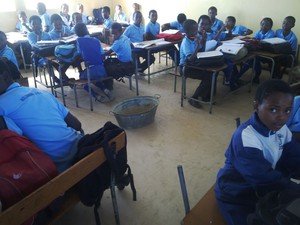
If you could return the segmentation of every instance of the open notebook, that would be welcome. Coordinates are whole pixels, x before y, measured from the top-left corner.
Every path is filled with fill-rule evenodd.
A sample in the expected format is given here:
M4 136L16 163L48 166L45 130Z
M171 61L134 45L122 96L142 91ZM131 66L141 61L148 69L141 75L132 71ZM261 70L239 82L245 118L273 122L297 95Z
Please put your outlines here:
M146 41L138 42L133 43L135 49L136 48L146 48L152 46L158 46L163 45L170 44L170 42L164 40L166 39L163 38L159 39Z
M269 38L261 40L261 42L265 43L274 44L279 44L287 42L286 40L281 38L276 37L274 38Z
M197 55L198 60L200 58L206 58L218 56L222 56L223 54L222 52L215 50L217 51L198 52Z
M241 49L244 47L244 44L228 43L224 43L215 50L217 50L222 52L225 53L236 55L240 50Z

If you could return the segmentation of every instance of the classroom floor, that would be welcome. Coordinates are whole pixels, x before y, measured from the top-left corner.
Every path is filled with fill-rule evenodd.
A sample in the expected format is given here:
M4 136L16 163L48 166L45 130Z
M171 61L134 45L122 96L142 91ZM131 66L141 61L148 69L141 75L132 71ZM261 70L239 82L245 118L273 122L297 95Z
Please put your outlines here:
M178 78L177 93L173 92L174 77L166 72L151 76L151 84L147 83L145 77L139 77L140 96L153 96L157 93L161 96L154 123L139 129L126 130L128 143L127 147L128 155L128 162L131 166L137 191L137 202L132 201L132 192L128 186L122 191L117 190L117 196L121 225L169 225L179 224L184 216L184 208L177 171L177 165L183 166L189 196L190 206L194 206L215 181L217 171L224 164L224 153L235 129L235 118L240 117L241 121L245 121L253 111L252 106L253 96L257 85L253 85L252 92L248 93L248 86L242 88L234 94L228 94L229 88L222 83L223 77L219 75L217 89L216 102L213 108L212 114L208 114L208 106L204 106L202 110L191 107L185 99L183 108L180 104L181 82ZM116 81L114 86L116 99L112 103L103 104L98 102L94 102L94 111L89 110L89 99L86 92L79 90L79 100L80 108L76 108L72 89L65 87L67 106L71 112L79 118L86 133L90 133L103 126L106 121L111 121L117 124L116 119L110 113L114 105L127 98L135 97L135 89L129 90L127 79L125 84ZM86 207L81 204L78 204L53 225L95 225L93 208ZM115 225L110 193L107 189L102 199L100 209L101 220L103 225ZM188 79L187 93L191 95L199 81ZM261 80L269 79L269 73L265 71ZM66 72L70 76L76 76L76 72L70 70ZM155 68L163 67L163 63L159 64L158 59ZM33 79L30 77L30 84L33 88Z

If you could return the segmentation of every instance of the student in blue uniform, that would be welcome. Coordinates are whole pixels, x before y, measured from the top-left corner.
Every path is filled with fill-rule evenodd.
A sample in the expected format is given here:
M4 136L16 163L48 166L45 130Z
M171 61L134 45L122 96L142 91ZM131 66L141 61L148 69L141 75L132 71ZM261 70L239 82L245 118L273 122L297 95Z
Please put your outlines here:
M110 8L108 6L104 6L102 9L102 15L104 19L103 25L105 29L110 29L114 21L112 21L114 20L110 18Z
M211 26L211 30L215 33L217 33L224 25L223 21L220 20L216 18L217 14L217 8L213 6L211 6L208 10L208 15L210 19L212 24Z
M252 34L253 32L252 30L244 26L240 25L236 25L236 18L232 16L228 16L226 19L225 23L226 29L229 34L230 37L230 35L235 36L241 35L243 36Z
M0 31L0 58L13 62L18 69L19 69L18 63L14 52L11 48L7 46L7 39L6 34L2 31Z
M295 189L300 191L300 186L292 181L290 177L299 177L300 173L300 144L292 138L292 134L286 124L290 117L293 105L293 92L289 85L282 80L273 79L260 84L256 92L254 102L254 112L248 121L239 126L232 137L231 142L225 154L226 159L224 167L219 170L217 177L215 189L215 194L219 208L227 225L247 225L247 216L255 211L255 206L259 198L272 191L278 191L286 189Z
M53 14L51 17L51 22L53 26L53 28L49 33L50 36L52 40L58 40L64 38L62 37L67 37L73 34L74 34L69 28L68 26L64 25L64 23L61 17L57 14Z
M300 142L300 96L295 96L293 106L293 108L290 119L289 120L287 123L287 125L291 131L293 135L294 138L299 142Z
M25 12L26 11L19 11L18 14L18 18L19 20L16 25L16 31L26 34L32 31L31 27L30 29L30 24L28 20L27 21L27 16Z
M131 43L140 42L144 41L145 39L144 32L145 34L145 29L143 25L141 24L142 20L142 14L140 11L136 11L138 12L135 12L133 17L134 19L134 24L128 26L124 32L124 35L128 37L130 39ZM144 71L148 68L148 60L147 51L143 50L141 50L135 53L136 57L141 57L145 60L141 63L139 63L138 68L139 68L139 72L144 75ZM150 60L149 65L153 64L155 60L155 58L151 53L150 58Z
M292 53L295 57L297 51L298 45L298 41L296 36L293 32L292 29L295 25L296 19L292 16L287 16L283 21L281 29L276 30L275 35L276 37L284 39L290 43L293 52ZM281 79L287 67L291 66L291 57L290 57L286 55L281 55L275 59L275 66L274 71L273 78L277 78ZM297 58L294 63L297 64Z
M44 3L41 2L37 3L37 11L40 16L42 23L42 29L44 32L48 32L53 29L52 28L50 16L46 11L46 5Z
M159 34L160 30L160 25L157 21L158 17L157 11L155 10L150 10L149 13L149 17L150 21L149 22L146 26L145 28L145 32L146 40L152 40L157 39L157 35Z
M179 67L181 74L184 65L188 62L193 62L196 58L198 52L205 51L206 36L204 31L201 37L198 33L198 25L196 21L188 19L184 23L184 27L186 34L182 42L180 49L180 67ZM196 108L201 108L202 106L197 100L205 101L209 101L210 97L212 77L212 73L198 70L190 68L186 68L186 74L189 78L201 80L199 85L192 96L189 100L189 104Z
M184 13L180 13L179 15L178 13L177 20L172 22L168 23L162 25L162 31L164 31L170 29L174 29L178 30L182 33L185 33L183 26L183 24L186 20L187 18L185 14Z

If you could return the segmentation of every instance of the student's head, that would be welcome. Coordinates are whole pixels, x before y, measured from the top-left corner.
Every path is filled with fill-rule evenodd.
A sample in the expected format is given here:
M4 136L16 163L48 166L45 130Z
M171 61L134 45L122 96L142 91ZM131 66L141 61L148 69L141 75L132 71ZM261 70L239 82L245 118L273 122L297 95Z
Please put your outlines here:
M68 5L64 3L64 4L61 5L61 13L65 15L68 15L69 11L69 6Z
M74 30L75 28L75 32L78 37L84 37L84 36L89 34L88 30L85 24L83 23L78 23L77 25L76 23Z
M217 8L213 6L211 6L208 10L208 15L212 21L213 20L214 20L217 15Z
M122 27L120 23L116 23L116 22L112 24L111 29L111 33L113 40L117 40L122 34Z
M225 21L226 27L228 29L233 29L236 23L236 21L235 17L231 16L228 16Z
M183 27L186 33L186 35L189 39L193 39L197 34L198 30L198 25L196 21L191 19L188 19L183 23Z
M180 13L179 15L178 13L177 19L178 23L183 24L186 20L187 19L185 14L184 13Z
M81 13L82 14L84 10L84 8L83 4L79 3L77 5L77 12Z
M42 22L40 17L36 15L34 15L30 17L29 20L30 25L32 29L35 33L38 33L42 31Z
M134 12L133 16L133 20L135 25L140 26L140 25L142 21L142 13L139 11L135 11L137 12Z
M266 127L272 131L277 131L284 125L285 125L289 118L293 105L293 100L294 96L293 92L291 88L288 84L281 80L276 79L272 79L264 82L258 86L255 96L254 103L254 108L257 114L259 119Z
M205 15L201 15L198 20L198 31L200 32L205 31L209 32L211 29L211 21L209 17L210 16Z
M291 29L295 26L296 20L293 16L287 16L284 20L282 26L282 28L284 32L288 32L292 30Z
M46 5L42 2L38 2L37 5L37 12L40 14L38 15L43 15L46 11Z
M79 23L80 23L84 22L82 20L82 14L78 12L76 12L72 14L72 20L74 24L75 25Z
M19 21L22 21L20 22L25 23L27 21L27 17L25 12L23 11L19 11L18 13L18 17Z
M156 23L158 17L157 12L156 10L150 10L149 13L149 18L152 23Z
M268 31L272 29L273 23L272 19L268 17L264 17L266 18L263 18L260 24L262 33L264 34L268 32Z
M110 15L110 8L108 6L104 6L101 11L102 11L102 14L103 18L108 19Z
M2 59L0 59L0 95L4 93L13 81L10 69L6 62Z
M63 24L62 17L61 19L60 15L56 14L52 14L51 17L51 23L53 26L55 31L62 31Z
M122 6L120 5L116 5L115 9L117 13L117 14L121 14L122 12Z
M140 5L137 3L133 3L132 6L133 12L141 10L140 9Z
M2 50L7 44L7 39L6 34L2 31L0 31L0 50Z

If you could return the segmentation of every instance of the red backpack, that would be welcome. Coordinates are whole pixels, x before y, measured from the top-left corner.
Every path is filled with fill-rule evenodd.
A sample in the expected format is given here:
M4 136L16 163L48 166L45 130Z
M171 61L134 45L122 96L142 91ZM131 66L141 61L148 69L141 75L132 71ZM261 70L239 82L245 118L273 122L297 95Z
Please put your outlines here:
M53 161L27 138L9 130L0 130L0 200L2 204L2 210L5 210L53 178L59 174ZM32 218L27 221L23 224L32 224L33 218Z

